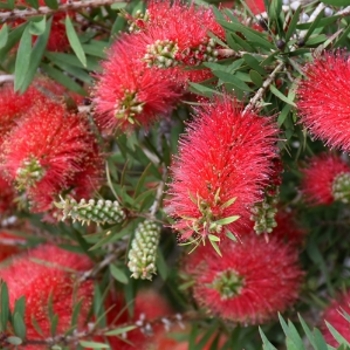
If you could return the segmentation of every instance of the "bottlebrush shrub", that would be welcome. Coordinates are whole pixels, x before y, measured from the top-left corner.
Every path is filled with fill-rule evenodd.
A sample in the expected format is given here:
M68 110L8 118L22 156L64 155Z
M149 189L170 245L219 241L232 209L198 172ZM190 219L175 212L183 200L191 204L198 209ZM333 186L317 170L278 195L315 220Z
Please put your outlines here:
M272 161L275 156L276 129L270 118L262 118L251 112L243 113L240 104L225 96L198 109L194 120L188 127L187 133L180 142L179 154L171 168L173 181L169 187L169 198L166 204L167 212L177 221L172 225L174 229L180 232L180 239L185 240L191 237L195 240L205 240L214 236L220 239L225 237L230 232L234 235L239 237L250 224L251 208L254 203L261 200L261 191L271 172Z
M326 142L327 146L340 148L347 152L350 151L349 133L348 132L350 124L350 94L347 88L347 83L350 77L350 63L346 54L343 50L335 53L325 52L321 57L317 57L304 68L305 79L300 82L297 92L298 100L297 105L301 121L314 136ZM329 84L333 86L329 90Z
M10 308L13 309L16 300L24 296L26 300L24 320L27 330L27 339L44 339L50 336L51 324L49 316L49 304L51 299L53 313L57 315L58 321L56 330L57 334L61 334L70 329L72 325L72 312L75 305L81 300L82 303L76 325L77 329L81 330L85 325L92 301L93 291L93 285L91 281L79 282L79 274L92 268L92 261L86 256L66 251L52 245L42 245L13 260L9 266L0 269L0 278L7 283L9 292ZM37 344L25 346L25 350L44 349L48 348ZM41 334L33 325L34 318L41 329Z
M338 341L334 337L325 323L327 322L349 342L350 342L349 323L347 318L350 313L350 293L346 292L345 294L332 301L330 305L327 307L322 316L323 324L322 332L327 341L328 344L336 347L340 345Z
M117 128L124 130L140 126L147 126L154 121L157 116L167 116L179 100L181 95L177 85L176 78L171 70L161 70L157 68L147 68L145 63L139 60L137 52L140 48L134 45L133 39L135 35L129 36L125 35L115 42L108 52L108 59L102 63L103 71L94 89L94 102L96 106L95 120L103 132L113 132Z
M302 280L303 273L298 263L298 252L294 247L284 243L272 236L267 242L263 236L257 236L254 233L242 236L242 242L226 244L221 246L222 254L221 258L209 245L200 247L186 257L183 262L183 270L193 282L193 297L199 305L207 309L216 316L228 320L245 324L260 324L277 316L277 312L282 312L297 300Z
M49 209L56 196L69 189L70 182L77 173L81 174L88 169L92 170L84 174L90 178L92 183L96 184L96 179L91 178L101 172L101 161L93 163L96 159L90 155L97 151L96 141L88 126L87 122L82 115L77 114L67 111L63 105L48 102L37 105L30 110L25 118L21 120L19 124L5 139L2 157L2 167L9 180L15 182L19 189L26 190L28 196L32 203L33 210L41 212ZM76 181L77 187L80 181ZM90 157L85 160L86 155Z
M301 191L309 203L315 205L327 205L332 204L336 199L348 204L349 199L350 179L350 168L339 156L330 154L322 154L311 158L310 158L306 167L301 170L304 177L301 187Z

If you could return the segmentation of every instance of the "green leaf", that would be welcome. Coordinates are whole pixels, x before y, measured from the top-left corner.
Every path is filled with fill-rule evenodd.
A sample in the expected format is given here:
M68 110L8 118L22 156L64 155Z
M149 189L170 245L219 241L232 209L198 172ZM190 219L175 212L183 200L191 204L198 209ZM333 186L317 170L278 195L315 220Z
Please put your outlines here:
M211 240L209 240L210 243L216 252L221 258L222 256L222 254L219 248L219 247L215 241Z
M110 267L110 271L112 275L115 279L121 283L126 284L130 281L122 269L118 268L115 264L111 264Z
M258 72L254 70L250 70L249 73L249 75L252 81L258 88L262 86L263 82L263 80L261 76Z
M24 316L25 312L25 297L23 296L21 297L15 301L14 314L17 313L22 316Z
M261 337L263 341L263 350L277 350L269 341L264 333L260 327L259 328L259 332Z
M69 16L67 14L65 22L67 36L70 44L73 50L77 57L83 65L85 68L87 64L86 61L86 57L80 41Z
M29 25L29 30L30 34L38 36L38 35L42 35L45 31L46 27L46 16L44 16L38 21L31 21Z
M49 37L51 28L52 18L50 18L45 27L45 32L38 37L34 45L30 59L30 65L25 75L19 88L20 92L22 93L26 91L33 79L41 62Z
M30 4L33 8L38 9L39 5L39 1L37 0L26 0L26 2Z
M196 83L191 83L190 81L189 85L190 87L190 91L194 92L195 93L206 97L210 97L210 98L214 95L212 94L218 93L218 92L211 88L207 87L207 86Z
M8 27L6 23L2 26L2 27L0 31L0 49L2 49L7 44L8 38Z
M17 312L14 313L13 321L13 325L15 333L19 338L24 339L25 339L26 333L26 326L24 322L23 315L21 315Z
M343 344L349 346L350 346L350 343L334 328L329 322L325 321L325 323L327 327L333 336L339 343L339 344Z
M212 234L209 234L208 237L210 241L219 242L220 242L220 238Z
M117 2L119 3L115 3L111 5L111 9L116 10L122 9L126 7L127 6L127 2Z
M72 79L57 69L52 67L51 66L46 64L42 64L41 66L42 68L51 78L67 88L68 89L82 95L86 95L86 93L84 89Z
M294 107L296 107L296 105L292 99L290 98L289 98L279 91L274 85L270 85L269 89L274 95L284 102Z
M53 9L58 9L59 5L57 0L45 0L46 5L50 8Z
M213 70L212 73L225 83L229 83L240 90L245 91L252 91L252 90L246 83L239 79L235 76L226 72L218 70Z
M118 328L113 330L107 331L109 332L104 333L105 336L115 336L120 335L124 333L126 333L137 328L137 326L135 325L130 325L132 326L127 326Z
M156 262L157 270L164 282L167 279L168 275L168 268L165 260L163 254L162 250L158 246L157 253L157 258Z
M346 6L350 5L350 0L322 0L323 3L328 5L335 6Z
M30 26L27 26L21 38L16 58L15 65L15 70L14 74L15 76L14 83L14 87L15 91L18 91L22 85L30 65L31 54L32 50L32 38L30 32Z
M89 341L85 341L81 340L80 342L79 340L79 344L84 348L101 349L110 349L110 346L102 343L95 342Z
M22 340L18 337L14 336L10 336L6 338L6 341L10 344L14 345L18 345L22 344Z
M285 40L288 41L289 41L290 38L296 30L296 27L299 21L301 10L302 12L302 6L299 6L296 10L290 22L285 36Z
M243 58L247 65L256 71L260 74L262 75L266 75L267 74L266 70L262 67L260 65L259 61L253 56L248 54L244 54L243 57Z
M227 225L239 219L240 217L239 215L235 215L230 217L229 217L217 220L216 222L215 220L215 224L220 225Z
M7 324L9 317L10 313L9 306L9 299L8 288L6 283L2 282L1 285L1 298L0 307L1 305L0 311L1 309L0 316L0 325L1 331L5 331L7 328Z

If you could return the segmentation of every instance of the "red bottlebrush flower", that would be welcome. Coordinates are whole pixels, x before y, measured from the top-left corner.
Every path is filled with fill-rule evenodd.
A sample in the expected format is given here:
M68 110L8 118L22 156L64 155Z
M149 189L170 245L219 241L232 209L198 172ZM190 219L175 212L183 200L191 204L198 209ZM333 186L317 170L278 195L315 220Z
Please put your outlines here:
M120 128L124 130L136 125L146 126L153 122L158 115L167 115L179 100L180 94L176 77L171 70L163 70L156 68L146 68L145 63L137 57L139 48L139 34L135 35L125 35L114 44L109 51L107 60L102 63L103 71L95 88L94 97L94 101L96 105L96 111L95 118L97 123L103 131L112 131L116 128ZM141 51L145 47L146 43L141 43Z
M345 317L343 313L350 314L350 293L349 291L338 299L339 300L334 300L326 310L324 311L322 319L328 322L332 326L350 343L349 321ZM332 335L325 323L324 323L322 328L322 332L328 344L332 346L337 347L340 345L336 339Z
M151 322L163 316L169 316L172 312L172 311L166 300L159 294L153 290L141 290L137 295L134 302L134 313L132 320L142 325L142 327L128 332L125 339L133 344L132 346L121 339L123 338L113 337L107 337L112 349L124 350L143 349L148 349L149 344L153 344L154 340L164 331L164 325L159 322L151 326ZM113 299L109 300L107 306L110 307L114 304L114 308L107 314L107 320L109 326L122 324L128 322L129 317L122 297L119 295ZM123 308L124 312L120 313Z
M311 63L306 66L305 71L306 79L300 82L297 92L298 100L297 105L299 113L301 117L301 121L314 136L326 142L328 146L340 148L347 152L350 152L350 93L348 87L348 82L350 78L350 61L339 52L335 54L327 53L316 59Z
M44 245L30 251L25 255L13 260L10 265L0 270L0 278L6 282L9 290L10 308L13 310L16 300L23 296L26 298L26 307L24 320L27 327L27 339L43 339L51 336L50 331L50 324L48 310L49 297L51 296L53 309L54 313L58 315L57 334L61 334L71 328L71 320L73 309L76 304L79 300L83 300L78 319L78 329L81 330L85 323L92 302L93 284L91 281L78 282L78 276L73 273L83 272L92 268L92 263L86 256L66 251L55 246L48 245ZM34 327L32 321L33 317L37 321L43 333L42 336ZM29 346L25 349L30 350L45 348L37 345Z
M194 298L200 305L205 307L218 316L222 318L246 324L258 324L277 316L277 312L281 312L297 300L303 274L298 264L298 255L297 250L272 237L267 243L263 237L253 234L244 238L242 243L222 245L222 251L223 257L218 256L215 251L208 246L199 247L191 254L186 257L183 265L185 273L192 277L194 282L193 291Z
M35 201L33 209L37 211L46 211L54 196L67 189L70 182L77 174L88 170L91 165L90 160L84 158L91 155L92 150L96 147L96 141L90 131L86 120L80 115L68 113L63 106L46 102L46 104L41 103L30 110L28 114L8 136L4 144L4 150L2 166L9 179L16 182L20 188L26 189L29 198Z
M251 112L243 114L239 106L235 106L228 96L222 99L216 99L214 103L203 105L193 123L189 125L187 136L183 137L180 143L179 155L172 166L173 180L169 190L170 198L166 204L168 213L178 221L172 227L181 232L183 240L198 235L204 240L209 234L224 237L227 230L238 236L245 228L250 227L251 206L261 199L261 191L265 181L270 177L272 160L275 156L275 141L276 129L270 119L259 117ZM238 215L239 219L232 222L231 218Z
M254 15L256 15L266 11L265 7L265 3L264 0L245 0L245 1L247 5Z
M343 162L341 158L335 155L327 154L322 154L322 155L314 157L308 160L307 167L301 170L304 177L301 187L301 191L306 198L308 202L314 205L327 205L331 204L336 200L340 200L344 202L348 201L349 193L348 195L350 184L350 168L347 164Z

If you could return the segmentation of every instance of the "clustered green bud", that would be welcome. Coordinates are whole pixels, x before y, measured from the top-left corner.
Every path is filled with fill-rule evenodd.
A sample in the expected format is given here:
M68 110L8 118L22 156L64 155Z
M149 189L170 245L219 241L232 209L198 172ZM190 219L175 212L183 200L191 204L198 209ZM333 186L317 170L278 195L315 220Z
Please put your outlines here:
M126 216L118 201L114 201L101 199L97 200L91 199L87 201L85 199L81 199L79 203L74 199L68 199L62 199L60 203L56 204L57 207L62 209L64 215L62 220L64 220L68 217L72 218L74 222L75 221L80 221L84 224L86 221L89 225L90 222L94 222L98 224L116 224L121 223L125 220Z
M134 124L135 120L134 118L143 111L143 103L139 101L137 97L137 93L126 89L124 93L124 96L123 100L119 102L116 106L115 113L115 117L118 119L126 119L132 124Z
M232 298L239 294L243 286L244 282L244 278L235 271L230 269L218 273L211 285L211 287L218 291L220 295L222 300L226 300L227 299Z
M127 21L129 25L129 27L128 29L130 33L135 33L140 32L140 28L139 24L143 22L148 22L150 19L149 11L147 9L144 14L141 10L137 10L135 14L132 18Z
M332 191L334 199L346 204L349 203L350 199L350 173L343 173L339 175L334 179L332 187Z
M266 191L263 201L256 203L252 209L252 213L251 220L255 222L254 230L257 234L266 233L271 233L277 225L275 218L277 212L277 208L278 200L279 190L275 190L270 193Z
M144 61L146 62L149 67L154 66L161 68L167 68L171 67L176 66L178 62L176 60L175 56L178 51L178 47L176 43L172 41L168 40L156 40L154 44L147 45L147 53L144 57Z
M138 279L152 279L152 274L156 274L156 256L157 248L159 243L160 235L160 226L153 222L148 220L147 220L139 224L135 232L135 236L131 244L131 248L128 255L129 260L128 265L129 268L132 273L131 277Z
M36 183L42 179L45 174L45 170L44 169L41 165L39 161L39 160L34 157L30 157L29 159L24 160L21 167L17 170L16 179L17 184L19 188L20 189L24 189L23 188L32 186Z

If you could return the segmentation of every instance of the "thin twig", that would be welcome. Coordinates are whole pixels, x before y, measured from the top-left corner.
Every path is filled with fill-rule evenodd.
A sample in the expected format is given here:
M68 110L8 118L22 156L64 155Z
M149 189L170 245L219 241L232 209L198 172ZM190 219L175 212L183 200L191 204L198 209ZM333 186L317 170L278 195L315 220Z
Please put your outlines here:
M163 169L162 179L159 184L157 188L157 190L155 200L150 209L150 215L154 218L161 204L163 197L165 185L167 178L168 172L166 166L164 166Z
M60 12L72 11L76 11L84 8L93 7L97 7L109 5L116 3L126 1L124 0L86 0L84 1L69 1L66 3L59 5L57 9L53 9L49 7L45 6L41 6L37 9L33 8L29 8L24 10L13 9L15 10L0 13L0 22L4 22L13 21L18 19L22 19L40 15L48 15Z
M348 6L342 10L339 11L334 14L335 15L342 16L346 16L350 15L350 6Z
M253 97L245 108L243 112L243 114L256 108L256 106L258 103L262 98L265 92L268 88L273 82L274 81L277 74L279 72L283 69L284 65L284 62L280 62L264 82L262 86Z

